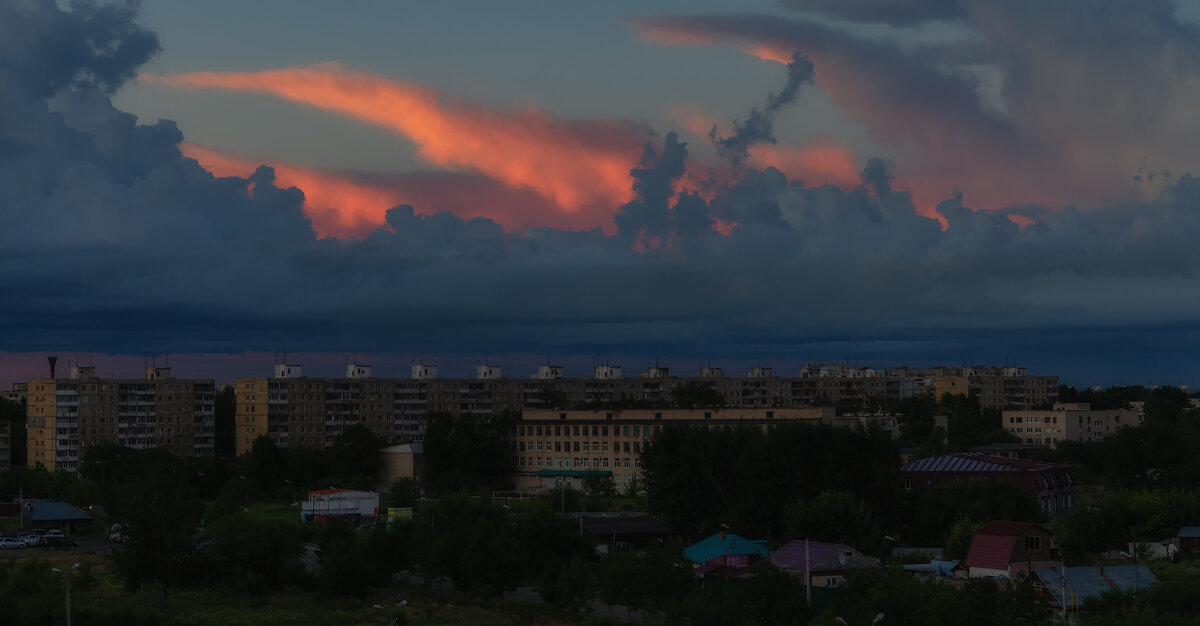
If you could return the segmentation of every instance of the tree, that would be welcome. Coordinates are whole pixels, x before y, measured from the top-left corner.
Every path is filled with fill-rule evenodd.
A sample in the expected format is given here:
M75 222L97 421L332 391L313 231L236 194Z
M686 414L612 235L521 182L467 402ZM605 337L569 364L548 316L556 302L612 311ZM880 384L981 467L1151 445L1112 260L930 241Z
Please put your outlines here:
M27 465L26 416L26 404L24 400L18 402L9 400L5 398L0 398L0 422L8 422L10 467L18 467Z
M512 457L508 442L508 430L512 421L509 416L496 417L492 416L457 415L446 413L432 413L428 419L424 444L425 449L426 477L434 492L443 493L467 489L489 490L510 485L512 476Z
M583 486L586 493L591 496L613 496L616 492L616 486L610 474L603 474L599 470L589 469L585 474L583 478Z
M239 512L208 523L204 537L210 542L202 549L207 562L205 569L211 579L237 589L252 592L274 591L299 582L304 574L299 558L303 551L301 529L294 524L277 521L262 521L244 513Z
M712 384L693 381L674 387L670 392L674 404L678 407L688 409L702 407L720 407L726 403L724 396Z
M236 393L233 385L223 386L216 395L214 401L214 437L215 455L219 458L233 458L236 453Z
M913 505L912 528L912 540L923 544L942 545L952 526L963 518L976 523L984 523L996 520L1008 520L1041 523L1046 521L1046 516L1035 496L1008 481L963 480L941 483L918 495Z
M333 475L342 480L348 482L357 477L368 477L373 484L377 477L381 462L378 451L388 443L376 436L367 428L360 424L353 424L345 428L334 440L328 454Z
M188 572L189 562L194 552L196 531L202 514L202 503L190 485L184 464L181 459L161 450L153 449L144 451L126 450L122 452L122 465L132 476L118 488L108 509L114 521L121 523L129 539L117 550L114 561L129 590L136 590L149 583L177 584L184 580Z
M881 554L885 548L884 534L869 506L852 493L844 491L824 491L808 501L801 500L788 507L788 537L846 544L868 554Z
M757 538L782 536L786 529L786 508L798 500L815 498L824 490L848 491L867 503L882 526L898 517L900 485L898 451L889 434L875 428L851 429L822 424L786 422L763 429L755 427L692 428L669 426L653 436L641 457L648 507L652 513L662 515L666 524L688 535L714 532L721 522L729 525L736 533Z

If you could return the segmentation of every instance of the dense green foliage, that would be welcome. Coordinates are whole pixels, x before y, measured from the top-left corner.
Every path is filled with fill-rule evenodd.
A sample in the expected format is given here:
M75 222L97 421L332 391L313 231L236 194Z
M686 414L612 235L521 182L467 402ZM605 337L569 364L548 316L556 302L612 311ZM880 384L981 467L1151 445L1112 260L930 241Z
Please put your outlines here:
M24 466L27 461L26 422L26 403L9 400L5 398L0 398L0 423L8 424L10 467Z
M509 416L498 417L433 413L428 418L424 443L427 481L435 493L447 493L468 490L489 490L502 488L512 483L513 459L508 442L508 431L513 421Z
M908 524L912 544L917 545L944 545L953 525L963 519L979 524L995 520L1021 521L1041 523L1048 521L1034 495L1007 481L955 481L941 483L920 494L910 494Z
M816 622L833 624L834 616L841 616L850 624L870 624L879 612L885 615L884 623L959 626L963 624L987 624L997 626L1048 624L1057 623L1044 601L1038 597L1031 582L997 583L986 580L974 580L964 589L932 581L925 582L899 569L890 568L855 572L847 577L847 581L834 596L832 604Z
M829 490L846 491L872 503L878 519L889 521L896 512L900 488L898 452L887 433L879 430L855 430L819 424L783 423L767 428L701 428L669 427L655 435L642 455L645 486L652 512L661 515L668 525L692 537L715 532L722 522L744 536L783 538L786 529L786 509L798 500L810 500Z

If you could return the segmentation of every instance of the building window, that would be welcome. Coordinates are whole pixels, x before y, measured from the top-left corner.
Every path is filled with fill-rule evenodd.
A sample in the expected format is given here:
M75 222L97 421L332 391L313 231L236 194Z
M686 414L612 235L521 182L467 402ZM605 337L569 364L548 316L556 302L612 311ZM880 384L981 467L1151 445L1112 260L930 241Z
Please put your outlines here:
M1041 537L1035 536L1031 537L1025 537L1025 549L1029 551L1037 551L1041 549Z

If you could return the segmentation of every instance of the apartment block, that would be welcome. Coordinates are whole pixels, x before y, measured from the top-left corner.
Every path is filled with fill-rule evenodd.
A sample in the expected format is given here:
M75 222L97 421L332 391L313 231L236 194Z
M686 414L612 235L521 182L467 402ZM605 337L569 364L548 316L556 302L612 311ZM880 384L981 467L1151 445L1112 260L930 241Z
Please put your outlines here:
M983 408L1028 410L1050 405L1058 401L1059 379L1055 376L1030 376L1023 367L966 367L953 371L945 371L934 377L934 392L939 398L946 393L967 395L974 394Z
M510 431L511 449L516 461L516 485L518 489L551 487L560 482L567 482L577 489L582 476L590 470L610 473L619 489L641 474L640 455L649 439L667 425L685 425L703 427L750 425L765 427L779 422L803 420L819 422L835 419L833 407L772 408L759 408L580 410L525 410Z
M1119 409L1093 410L1089 403L1056 403L1051 410L1010 410L1002 412L1003 426L1024 443L1054 447L1064 440L1080 442L1102 439L1123 426L1135 426L1143 422L1144 414L1140 409Z
M237 453L247 452L257 436L268 435L280 446L327 447L349 424L361 424L391 443L422 442L428 416L437 413L484 416L519 413L524 410L562 407L609 409L670 405L679 387L705 387L719 397L718 408L795 408L819 406L874 412L880 403L934 391L940 378L964 373L962 368L901 368L884 370L838 365L803 366L795 377L780 377L770 368L753 368L743 376L727 376L721 368L702 367L696 376L674 376L667 367L652 366L634 376L624 376L620 367L608 365L595 366L590 377L565 377L562 365L540 365L530 378L507 378L498 366L478 365L474 378L441 378L436 365L416 364L407 378L376 378L369 365L347 364L344 377L306 377L300 364L279 364L271 378L244 378L237 380ZM1025 377L1023 368L1008 377L1014 380L999 386L1034 406L1057 392L1057 377ZM973 368L965 380L987 380L989 376L1004 376L999 368ZM1045 379L1048 383L1030 391L1026 378Z
M0 470L10 469L12 460L11 431L11 424L7 421L0 421Z
M144 379L114 379L97 377L94 367L71 367L68 378L33 379L27 382L27 444L29 465L41 463L48 468L77 472L89 445L113 444L137 448L161 448L181 456L210 456L214 455L214 381L210 379L179 379L172 377L170 367L147 367Z

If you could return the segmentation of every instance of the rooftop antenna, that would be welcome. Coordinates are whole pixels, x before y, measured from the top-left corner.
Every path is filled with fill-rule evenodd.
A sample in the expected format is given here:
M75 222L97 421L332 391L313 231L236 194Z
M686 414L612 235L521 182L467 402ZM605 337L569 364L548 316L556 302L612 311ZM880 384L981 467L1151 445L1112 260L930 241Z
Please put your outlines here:
M50 372L50 378L55 380L55 368L57 360L57 356L47 356Z

